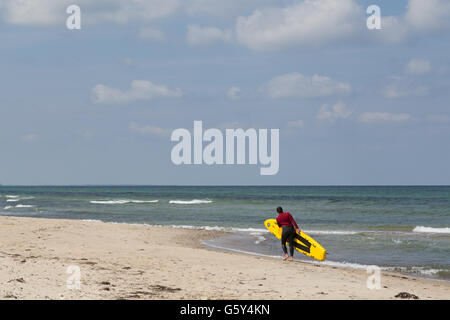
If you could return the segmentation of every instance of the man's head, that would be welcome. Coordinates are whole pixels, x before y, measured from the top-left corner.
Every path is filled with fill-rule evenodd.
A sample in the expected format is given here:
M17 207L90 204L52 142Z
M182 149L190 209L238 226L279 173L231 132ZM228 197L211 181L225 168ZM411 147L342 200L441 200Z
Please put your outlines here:
M276 211L279 213L282 213L283 211L284 210L280 207L277 207Z

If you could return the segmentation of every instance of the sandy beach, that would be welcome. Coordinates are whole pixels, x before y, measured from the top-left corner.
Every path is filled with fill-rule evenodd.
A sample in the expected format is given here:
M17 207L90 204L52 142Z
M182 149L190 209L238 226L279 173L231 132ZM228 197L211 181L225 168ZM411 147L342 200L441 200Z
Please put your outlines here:
M394 299L399 292L408 292L422 299L450 299L450 282L413 277L395 273L381 272L381 289L368 289L366 283L368 275L366 271L294 262L290 263L272 258L211 250L201 245L201 240L226 235L220 232L200 230L191 230L163 227L70 220L59 220L10 217L0 217L0 299L7 299ZM79 270L79 289L73 280Z

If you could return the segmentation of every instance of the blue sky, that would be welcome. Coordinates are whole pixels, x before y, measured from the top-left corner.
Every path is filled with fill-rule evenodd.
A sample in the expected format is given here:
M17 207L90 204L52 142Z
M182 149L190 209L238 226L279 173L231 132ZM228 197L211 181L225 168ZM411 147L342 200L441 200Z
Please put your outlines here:
M29 1L0 0L0 86L0 184L180 184L184 185L211 184L365 185L382 184L450 184L450 147L450 3L446 0L409 0L387 1L325 0L298 1L252 0L149 0L142 3L122 0L96 1L35 0ZM280 170L276 176L259 176L259 166L175 166L170 159L170 132L178 127L192 130L194 120L202 120L205 128L280 128ZM82 30L68 30L65 25L66 9L69 4L79 4L82 15ZM366 8L373 3L381 7L382 30L368 30Z

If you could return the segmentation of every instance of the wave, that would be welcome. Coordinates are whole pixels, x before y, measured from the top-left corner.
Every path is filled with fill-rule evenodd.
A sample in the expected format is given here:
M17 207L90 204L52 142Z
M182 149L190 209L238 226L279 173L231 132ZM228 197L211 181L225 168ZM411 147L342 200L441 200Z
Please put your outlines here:
M6 200L6 202L20 202L18 201L25 200L34 199L34 197L29 197L13 196L5 196L9 199Z
M414 267L387 267L383 268L383 270L388 271L398 272L407 273L413 273L428 276L435 276L440 274L441 273L448 272L448 270L443 269L439 269L427 267L416 267L412 266Z
M450 232L450 228L446 227L447 228L437 228L420 226L416 226L413 230L413 232L424 233L438 233L449 234Z
M96 204L115 205L121 205L131 203L139 204L150 203L156 203L160 201L158 200L94 200L89 202L92 204Z
M7 195L4 197L9 198L17 198L20 196L16 195Z
M335 230L303 230L306 234L317 235L353 235L357 234L362 232L355 231L353 231L341 230L343 231Z
M170 200L169 203L172 204L184 204L188 205L195 204L204 204L211 203L214 201L207 199L202 200L196 199L194 199L189 201L181 200Z
M5 205L4 210L8 210L14 207L12 206L6 206Z
M208 226L203 226L181 225L171 225L170 227L177 228L192 229L207 230L216 231L235 232L239 232L260 233L269 233L270 231L264 228L246 228L230 227ZM345 230L341 231L335 230L303 230L306 234L317 235L352 235L361 233L361 231L351 231Z
M34 205L27 205L19 204L14 207L16 208L32 208L36 206Z
M262 232L266 233L270 232L266 229L252 228L240 228L230 227L208 226L202 226L182 225L170 225L170 227L175 228L187 229L200 230L214 231L235 232L245 232L262 233ZM161 225L160 226L164 227L166 226Z

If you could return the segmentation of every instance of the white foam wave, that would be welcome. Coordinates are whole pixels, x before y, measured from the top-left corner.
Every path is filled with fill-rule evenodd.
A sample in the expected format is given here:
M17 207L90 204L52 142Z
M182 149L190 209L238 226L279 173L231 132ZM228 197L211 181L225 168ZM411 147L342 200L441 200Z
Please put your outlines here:
M198 204L204 204L211 203L214 201L207 199L194 199L189 201L181 200L170 200L169 203L172 204L183 204L187 205Z
M208 226L203 226L181 225L171 225L171 227L176 228L193 229L212 230L216 231L237 232L248 232L253 235L255 235L251 233L269 233L269 230L261 228L244 228L230 227ZM358 231L349 231L327 230L304 230L305 234L318 235L349 235L358 234Z
M34 197L28 197L12 196L7 196L8 200L7 198L6 202L18 202L22 200L25 200L34 199Z
M170 227L175 228L187 229L202 230L216 231L235 232L239 232L262 233L266 233L270 232L266 229L250 228L239 228L229 227L209 226L202 226L182 225L170 225Z
M10 206L6 206L5 205L4 210L8 210L14 207Z
M19 204L14 207L16 208L32 208L36 206L34 205L27 205Z
M415 273L424 275L428 276L432 276L444 271L444 272L447 270L422 267L385 267L384 270L389 271L399 272L408 273Z
M450 228L446 227L447 228L437 228L420 226L416 226L413 230L413 232L424 233L436 233L449 234L450 232Z
M96 200L90 201L91 204L95 204L114 205L121 205L131 203L139 204L150 203L156 203L160 201L158 200L128 200L122 199L124 200Z

